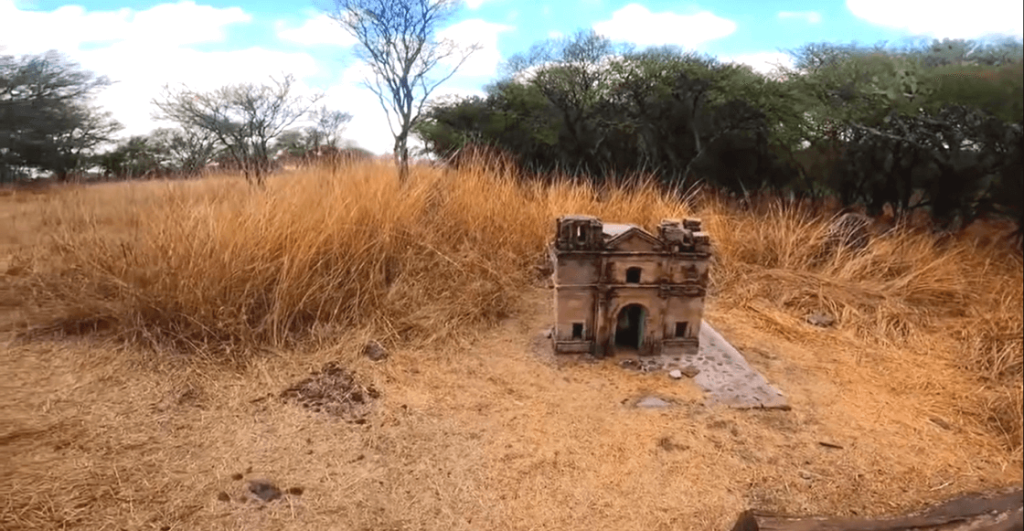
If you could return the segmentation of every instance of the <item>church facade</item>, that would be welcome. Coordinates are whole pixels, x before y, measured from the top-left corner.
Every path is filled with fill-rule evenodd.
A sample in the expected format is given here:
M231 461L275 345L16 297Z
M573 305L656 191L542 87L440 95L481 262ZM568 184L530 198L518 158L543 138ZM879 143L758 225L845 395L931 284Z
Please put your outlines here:
M696 219L662 220L655 235L635 225L605 223L592 216L563 216L556 221L556 238L549 248L553 269L555 324L552 336L556 354L589 353L599 357L617 354L659 355L669 350L690 354L696 354L707 288L711 249L709 236L701 230L701 221Z

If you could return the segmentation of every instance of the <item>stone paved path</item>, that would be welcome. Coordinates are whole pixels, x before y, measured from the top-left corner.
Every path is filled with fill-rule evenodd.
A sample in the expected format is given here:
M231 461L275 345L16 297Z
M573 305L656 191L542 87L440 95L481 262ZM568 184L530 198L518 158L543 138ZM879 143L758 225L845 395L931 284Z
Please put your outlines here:
M769 384L765 378L748 364L741 354L707 323L702 321L699 338L700 346L697 355L686 355L680 352L666 352L662 355L666 370L691 366L701 370L693 379L695 383L705 390L711 402L742 409L753 408L772 408L789 409L788 401L781 392Z

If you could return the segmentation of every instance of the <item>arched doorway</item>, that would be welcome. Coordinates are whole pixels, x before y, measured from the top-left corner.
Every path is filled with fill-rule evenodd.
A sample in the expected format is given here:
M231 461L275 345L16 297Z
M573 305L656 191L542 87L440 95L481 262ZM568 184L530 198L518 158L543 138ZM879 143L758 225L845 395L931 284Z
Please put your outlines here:
M646 308L639 304L629 304L621 309L618 314L614 343L617 348L624 349L635 349L639 351L643 344L643 339L647 314Z

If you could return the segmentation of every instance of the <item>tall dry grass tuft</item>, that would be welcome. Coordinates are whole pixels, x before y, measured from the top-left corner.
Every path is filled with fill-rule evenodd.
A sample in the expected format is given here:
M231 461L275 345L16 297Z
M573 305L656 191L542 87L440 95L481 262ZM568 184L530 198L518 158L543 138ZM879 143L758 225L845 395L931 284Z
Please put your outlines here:
M465 335L516 312L559 215L578 213L655 228L660 219L695 214L702 218L714 241L713 299L717 305L749 310L775 333L798 340L812 333L801 319L812 311L827 311L866 348L926 352L956 344L961 351L964 371L985 378L986 410L1019 456L1021 451L1022 273L1021 261L956 241L938 244L932 236L899 229L877 239L862 253L841 252L823 263L816 260L828 220L808 207L768 202L753 210L737 210L716 199L685 202L645 181L599 187L559 180L549 184L522 180L510 166L471 160L456 171L419 167L405 189L397 184L390 166L371 163L348 166L343 172L322 168L274 177L263 192L250 191L239 179L213 178L192 182L103 185L69 190L50 203L47 219L53 243L47 255L36 256L32 278L40 316L61 316L59 326L108 327L126 340L197 351L241 354L263 346L279 346L349 327L372 327L377 334L393 340L437 341Z
M516 248L491 248L469 238L486 236L493 225L483 224L477 232L449 215L451 186L440 172L428 173L404 191L381 165L363 165L341 177L320 170L273 179L266 193L253 192L236 180L216 179L195 182L123 185L115 188L78 190L65 195L53 209L55 269L38 271L39 285L50 300L67 307L64 322L89 320L111 324L125 339L202 350L223 346L247 348L287 344L314 329L372 324L394 337L446 335L476 321L490 321L509 314L515 301L514 286L520 284L523 258L513 259ZM486 219L487 203L470 204L466 216Z

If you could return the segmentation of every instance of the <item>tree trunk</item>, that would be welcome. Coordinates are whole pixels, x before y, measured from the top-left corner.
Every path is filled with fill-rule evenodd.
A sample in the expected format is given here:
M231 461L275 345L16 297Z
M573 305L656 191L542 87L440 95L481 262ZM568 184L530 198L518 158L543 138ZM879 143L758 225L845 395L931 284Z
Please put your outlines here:
M396 165L398 169L398 176L400 184L405 185L409 177L409 156L407 144L407 133L395 139L394 157Z
M857 519L774 516L751 510L742 513L731 531L1024 531L1024 505L1021 487L986 495L965 495L925 510L903 516L875 519Z

